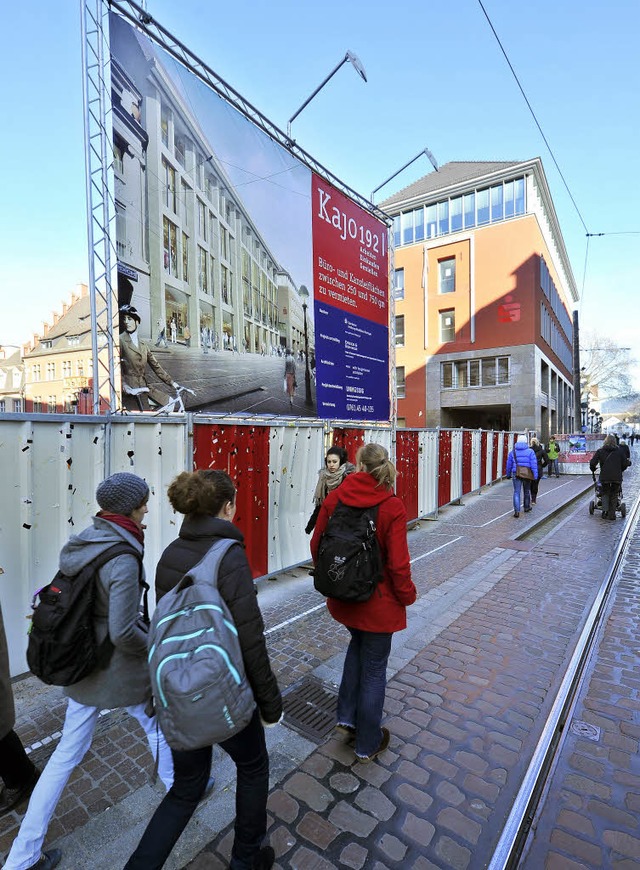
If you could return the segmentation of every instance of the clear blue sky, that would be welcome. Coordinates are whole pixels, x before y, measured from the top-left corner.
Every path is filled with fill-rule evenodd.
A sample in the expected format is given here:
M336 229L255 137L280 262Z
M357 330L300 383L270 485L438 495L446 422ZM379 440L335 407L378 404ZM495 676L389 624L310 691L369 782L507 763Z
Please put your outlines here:
M281 127L350 48L367 68L367 85L346 64L292 125L297 142L353 188L368 197L372 189L427 145L441 164L451 160L506 160L542 157L578 288L582 294L586 242L584 229L504 59L477 0L425 3L394 7L407 18L402 22L389 4L373 0L326 0L320 7L283 0L229 4L190 0L148 0L147 11ZM637 61L640 14L639 0L612 0L606 6L593 0L540 0L533 6L508 0L485 0L485 5L557 159L589 232L612 234L591 240L580 313L582 330L595 329L640 354L640 235L613 235L640 230L640 174L637 169L640 134L640 66ZM5 314L0 331L0 344L25 341L87 275L80 15L80 0L34 0L6 8L0 42L0 105L4 134L0 139L3 174L0 190L1 288ZM424 156L376 195L379 200L431 170Z

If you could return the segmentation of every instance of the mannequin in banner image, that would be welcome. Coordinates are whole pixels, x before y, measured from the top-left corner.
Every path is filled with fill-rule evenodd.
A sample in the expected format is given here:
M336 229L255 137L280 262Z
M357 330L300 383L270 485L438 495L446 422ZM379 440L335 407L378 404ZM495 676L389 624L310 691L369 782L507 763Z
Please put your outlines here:
M136 309L128 304L119 308L121 318L120 349L123 397L127 397L135 400L137 410L150 410L155 406L164 406L169 400L169 396L147 382L147 367L151 368L157 378L177 390L179 385L159 363L148 344L138 336L140 317Z

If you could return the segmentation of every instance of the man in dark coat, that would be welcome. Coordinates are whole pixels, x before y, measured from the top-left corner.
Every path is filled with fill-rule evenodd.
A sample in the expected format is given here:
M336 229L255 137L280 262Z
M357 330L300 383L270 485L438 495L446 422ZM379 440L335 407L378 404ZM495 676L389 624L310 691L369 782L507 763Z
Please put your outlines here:
M601 448L596 451L590 461L590 468L594 476L599 464L600 466L600 482L602 486L602 516L611 520L615 520L618 497L623 478L623 472L628 463L625 453L617 444L614 435L607 435Z
M0 790L0 817L19 805L29 797L39 777L39 772L25 753L22 742L14 730L15 720L14 700L10 680L8 646L3 621L2 610L0 605L0 778L4 784Z

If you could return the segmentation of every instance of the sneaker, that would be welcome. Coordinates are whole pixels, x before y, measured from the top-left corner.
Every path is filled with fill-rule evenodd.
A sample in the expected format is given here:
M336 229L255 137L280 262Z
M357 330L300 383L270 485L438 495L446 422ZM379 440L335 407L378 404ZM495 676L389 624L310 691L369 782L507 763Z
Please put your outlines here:
M30 870L53 870L59 863L62 857L61 851L57 849L52 849L47 852L43 852L38 862L31 867Z
M381 742L377 750L376 750L371 754L367 756L363 756L356 754L357 761L365 764L373 761L374 759L388 748L390 740L390 731L383 726L382 731L383 734Z
M515 511L513 515L514 518L519 518L519 511Z
M12 810L29 798L40 776L40 771L34 768L28 780L24 785L12 789L5 786L0 792L0 817Z
M262 847L253 857L251 866L253 870L270 870L273 866L275 862L275 850L269 845Z
M535 505L536 504L536 500L534 499L531 500L531 505Z

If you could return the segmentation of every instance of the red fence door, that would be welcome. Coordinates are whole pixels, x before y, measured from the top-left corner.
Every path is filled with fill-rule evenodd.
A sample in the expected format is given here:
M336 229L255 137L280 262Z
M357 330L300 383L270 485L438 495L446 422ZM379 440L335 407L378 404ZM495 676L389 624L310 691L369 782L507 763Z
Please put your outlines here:
M463 431L462 436L462 495L466 494L472 491L472 443L473 433L470 431Z
M397 430L396 435L396 465L398 472L398 476L396 480L396 493L404 504L408 519L415 519L418 515L418 490L419 468L419 446L418 433L413 431Z
M451 452L452 440L451 431L442 429L439 433L439 450L438 473L438 507L442 507L451 501Z

